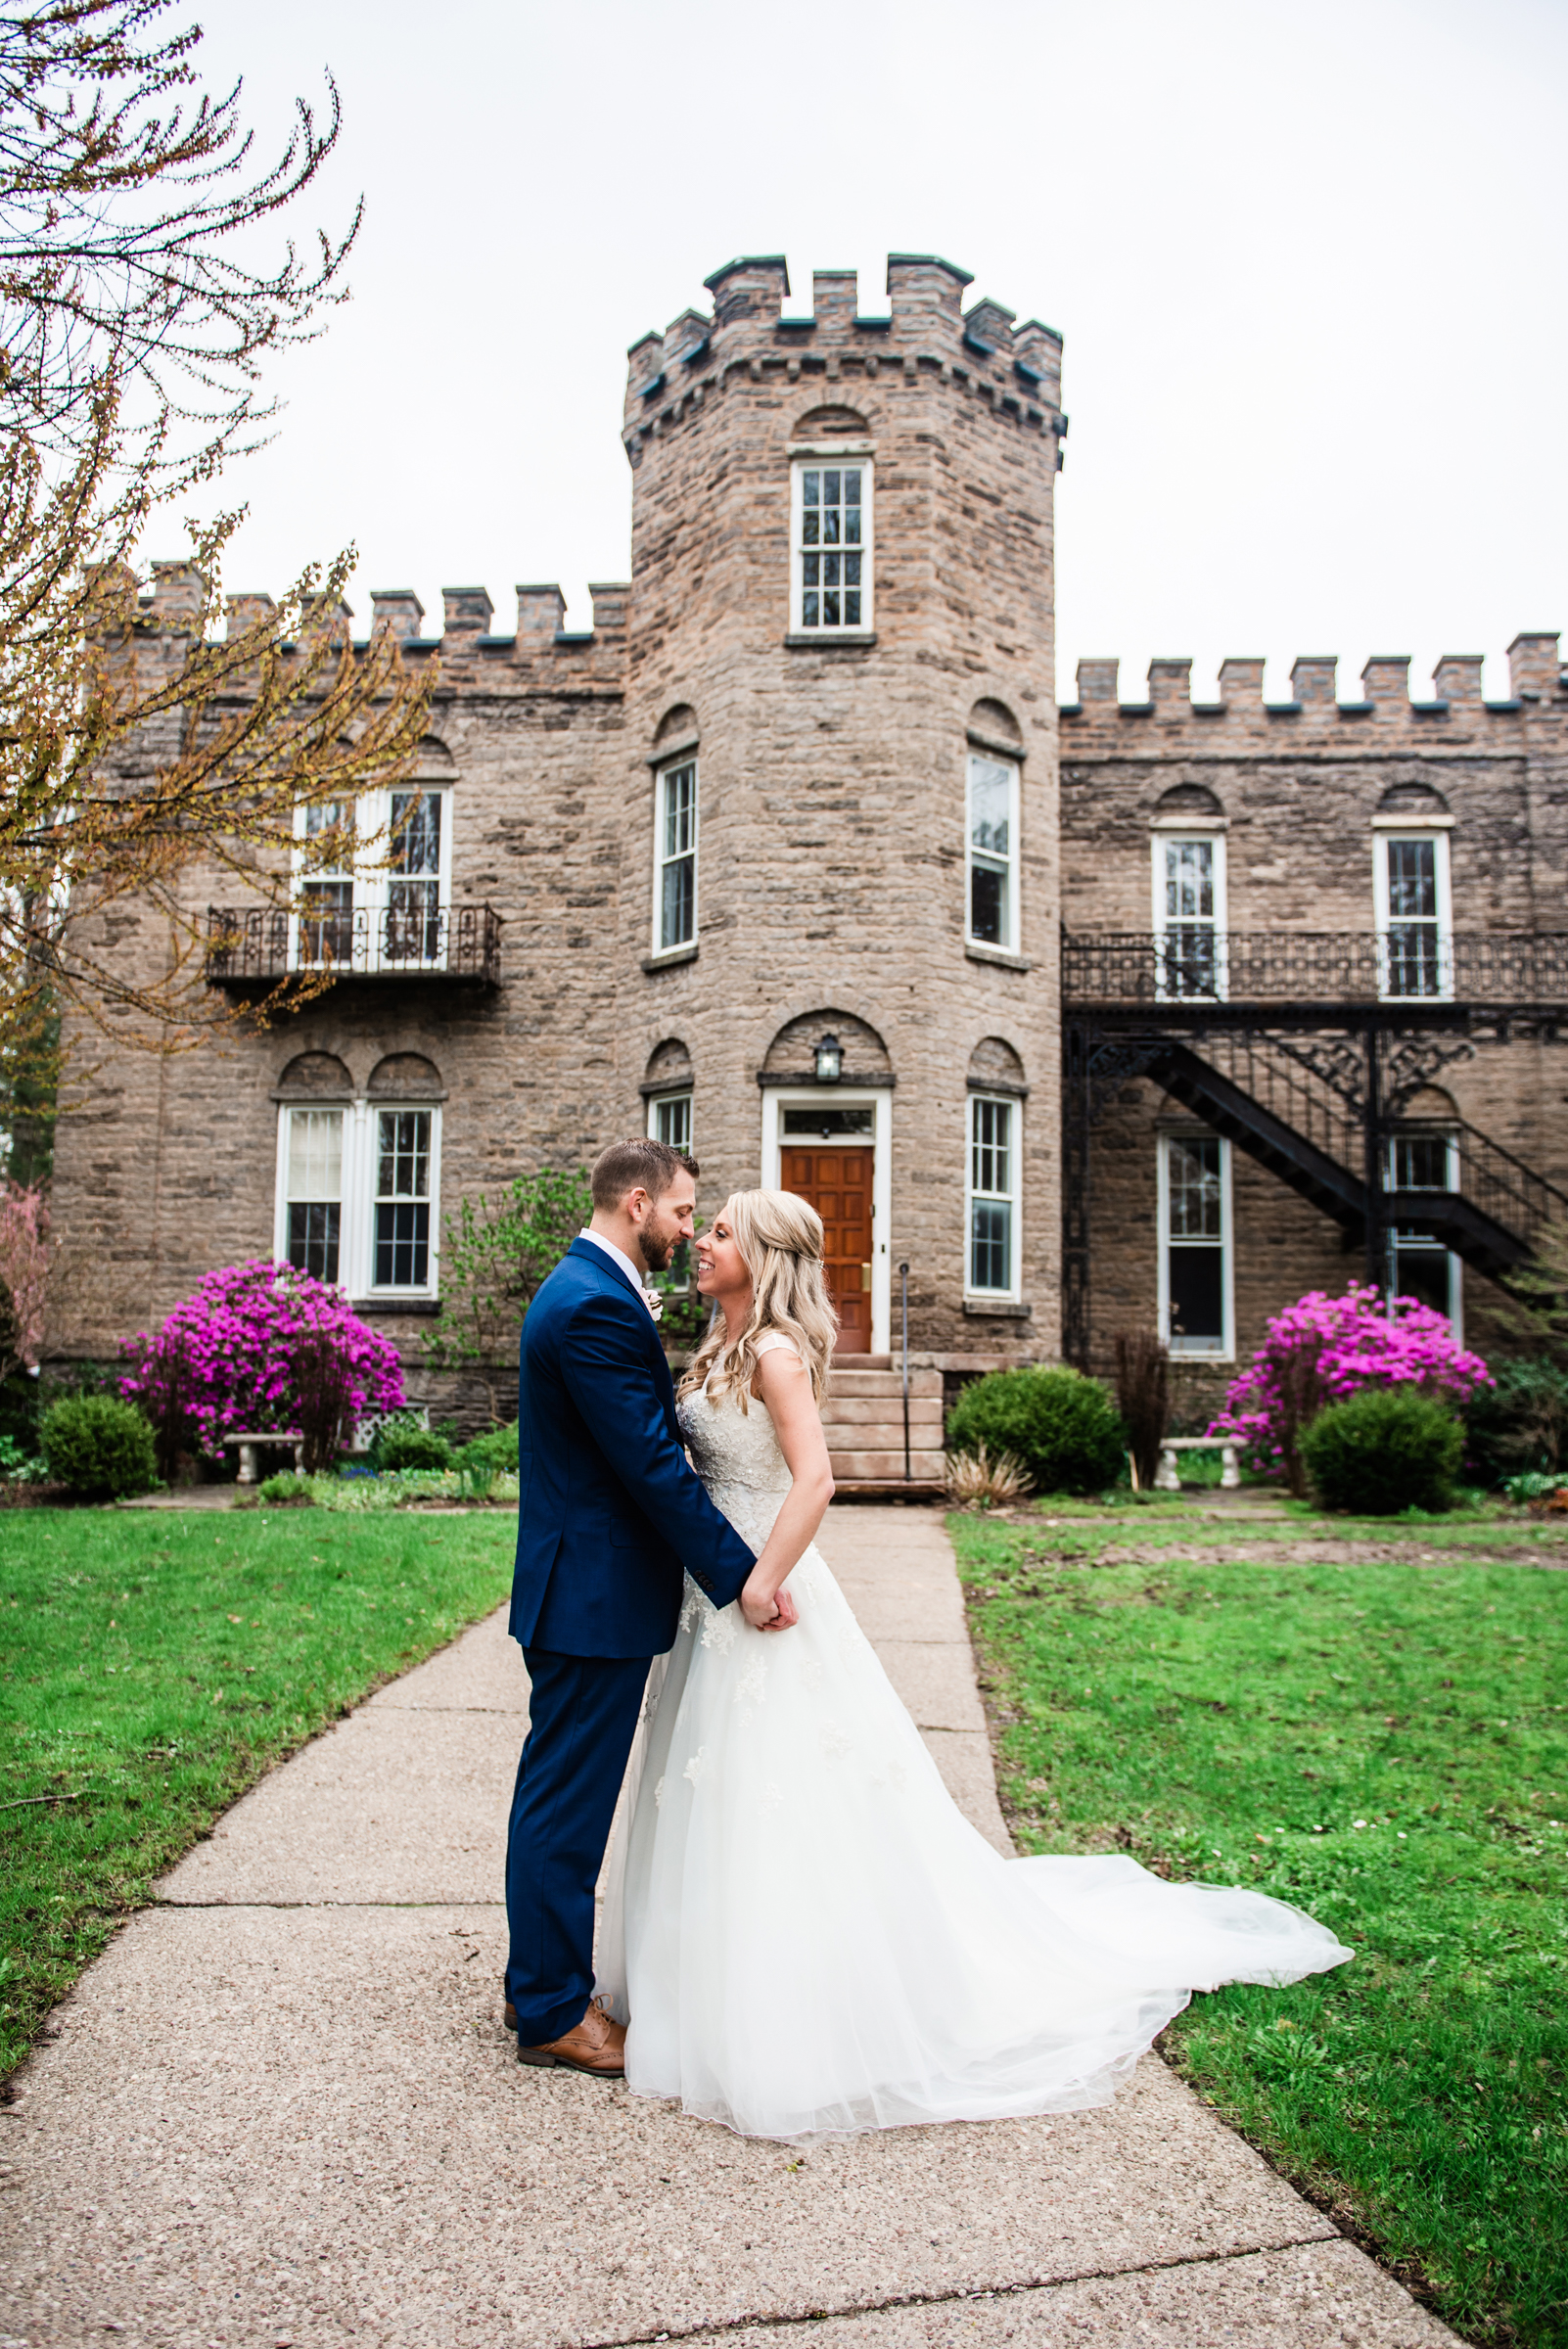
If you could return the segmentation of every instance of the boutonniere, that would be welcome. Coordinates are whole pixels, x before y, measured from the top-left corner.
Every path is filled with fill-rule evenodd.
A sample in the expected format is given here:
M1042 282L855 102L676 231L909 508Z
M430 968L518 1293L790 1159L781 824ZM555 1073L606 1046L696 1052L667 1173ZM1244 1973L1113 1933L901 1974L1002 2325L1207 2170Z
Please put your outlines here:
M653 1319L657 1324L662 1318L664 1308L664 1300L662 1292L646 1287L642 1291L643 1299Z

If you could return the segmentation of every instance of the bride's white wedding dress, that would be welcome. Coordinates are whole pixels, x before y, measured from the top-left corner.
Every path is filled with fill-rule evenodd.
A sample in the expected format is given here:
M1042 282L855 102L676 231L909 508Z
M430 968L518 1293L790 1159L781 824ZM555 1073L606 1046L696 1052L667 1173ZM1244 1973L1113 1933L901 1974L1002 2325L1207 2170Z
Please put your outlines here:
M1327 1929L1290 1906L1248 1889L1164 1882L1124 1855L1003 1860L962 1816L814 1543L789 1576L799 1626L767 1635L749 1628L737 1603L717 1612L689 1582L674 1649L653 1666L608 1883L596 1984L627 2030L627 2087L751 2135L784 2139L907 2124L1021 2115L1100 2104L1194 1990L1231 1981L1286 1984L1351 1957ZM681 1405L692 1458L715 1503L760 1552L792 1482L765 1405L728 1396L716 1409L703 1395Z

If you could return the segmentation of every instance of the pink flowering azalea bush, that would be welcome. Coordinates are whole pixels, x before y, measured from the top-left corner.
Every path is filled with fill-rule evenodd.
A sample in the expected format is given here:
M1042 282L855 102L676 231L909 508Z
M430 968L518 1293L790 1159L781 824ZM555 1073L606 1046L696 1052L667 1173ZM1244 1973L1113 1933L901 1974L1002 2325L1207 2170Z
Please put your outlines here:
M1352 1285L1342 1297L1312 1291L1272 1317L1252 1362L1232 1383L1209 1435L1238 1444L1255 1472L1285 1480L1293 1497L1305 1497L1306 1479L1299 1439L1323 1408L1370 1387L1414 1387L1442 1396L1456 1408L1493 1380L1482 1359L1458 1346L1446 1317L1411 1298L1396 1298L1390 1311L1375 1287Z
M404 1405L399 1357L394 1345L357 1318L339 1290L288 1265L260 1259L210 1273L167 1317L156 1336L141 1334L125 1343L120 1396L140 1406L157 1430L160 1467L166 1476L180 1451L217 1454L230 1432L300 1431L307 1472L330 1467L359 1417Z

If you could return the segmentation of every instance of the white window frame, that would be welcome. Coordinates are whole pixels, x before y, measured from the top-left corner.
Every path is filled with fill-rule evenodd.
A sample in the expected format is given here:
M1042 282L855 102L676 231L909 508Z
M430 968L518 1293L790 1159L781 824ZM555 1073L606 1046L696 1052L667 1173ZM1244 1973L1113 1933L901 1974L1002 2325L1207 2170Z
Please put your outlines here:
M442 1112L438 1101L378 1098L374 1099L297 1101L280 1104L277 1131L273 1261L289 1262L289 1142L292 1115L297 1111L339 1111L343 1115L339 1276L336 1286L352 1300L380 1303L433 1301L439 1296L440 1190ZM431 1119L429 1184L430 1228L427 1278L423 1285L404 1287L374 1286L377 1163L380 1114L428 1114Z
M651 949L654 955L679 953L697 944L700 907L700 767L695 752L672 760L655 770L653 864L653 898L651 927ZM690 930L684 938L669 941L663 939L664 885L667 868L690 856L692 878ZM690 848L669 855L666 851L669 790L675 778L689 771L691 778L690 822Z
M1021 931L1020 908L1020 838L1021 769L1017 760L971 749L966 757L964 807L965 872L964 931L966 943L987 951L1018 954ZM985 851L977 857L974 840L974 789L979 765L1006 771L1008 778L1007 851L1004 857ZM973 877L978 863L983 869L1005 869L1005 935L998 941L982 940L973 932Z
M651 1094L647 1103L647 1130L649 1138L660 1140L668 1139L659 1132L660 1112L680 1104L684 1104L686 1135L684 1141L670 1141L669 1146L690 1153L693 1110L693 1087L689 1082Z
M868 446L853 444L792 446L790 539L791 556L789 632L808 642L855 641L873 634L875 623L874 601L874 462ZM805 559L807 553L844 553L844 548L807 549L805 545L805 477L807 471L857 470L861 475L861 542L860 618L856 623L805 624Z
M324 968L320 957L305 957L304 915L300 898L300 887L308 880L347 879L353 885L349 917L352 950L341 967L369 972L444 969L449 949L454 853L453 820L456 793L450 778L438 781L415 776L359 796L353 803L355 838L364 845L351 863L329 874L310 870L304 851L308 810L302 806L295 810L295 901L290 920L289 956L291 970ZM436 875L437 936L435 952L391 956L385 952L393 890L401 877L390 868L393 796L439 802L439 861Z
M963 1267L963 1293L967 1302L1017 1303L1021 1298L1020 1272L1022 1258L1022 1150L1023 1099L1015 1094L978 1090L967 1093L965 1112ZM1008 1279L1005 1287L977 1288L972 1283L973 1212L976 1202L1004 1203L1010 1208ZM1007 1152L1009 1186L1005 1191L976 1191L974 1177L979 1113L983 1107L1004 1107L1009 1113Z
M1201 821L1158 824L1151 830L1151 923L1156 944L1155 988L1158 1000L1226 1000L1227 994L1228 884L1225 828L1220 823L1207 824ZM1213 913L1210 921L1215 939L1213 963L1214 989L1199 990L1170 986L1165 951L1168 932L1201 924L1185 925L1170 916L1166 904L1167 849L1200 844L1210 848L1212 859Z
M1234 1270L1235 1248L1232 1204L1232 1154L1229 1140L1207 1128L1191 1127L1162 1131L1158 1138L1157 1176L1158 1286L1158 1328L1176 1359L1226 1361L1235 1359ZM1223 1327L1220 1343L1181 1343L1171 1334L1170 1231L1171 1188L1170 1152L1173 1145L1184 1145L1200 1139L1218 1143L1220 1151L1221 1234L1215 1245L1222 1257L1222 1308Z
M1390 1228L1387 1237L1396 1261L1391 1268L1397 1281L1399 1253L1446 1258L1449 1303L1446 1311L1455 1342L1463 1343L1463 1295L1462 1263L1455 1253L1426 1235L1411 1232L1407 1240L1401 1227ZM1384 1179L1389 1192L1401 1187L1394 1181L1397 1169L1396 1150L1400 1140L1436 1140L1446 1144L1446 1183L1443 1191L1451 1195L1460 1190L1461 1172L1457 1134L1427 1131L1420 1133L1388 1135ZM1436 1186L1407 1186L1410 1188L1432 1188L1437 1196Z
M782 1186L783 1108L873 1107L874 1115L870 1145L873 1150L872 1219L873 1226L871 1354L889 1353L893 1268L891 1251L893 1092L889 1089L834 1084L829 1086L766 1087L761 1088L761 1164L763 1184L775 1188Z
M1374 918L1378 944L1378 979L1380 999L1398 1001L1450 1001L1453 991L1453 914L1449 828L1420 822L1373 825ZM1389 939L1393 926L1389 869L1389 848L1395 842L1431 844L1434 853L1436 967L1437 987L1423 994L1396 993L1392 985L1394 961Z

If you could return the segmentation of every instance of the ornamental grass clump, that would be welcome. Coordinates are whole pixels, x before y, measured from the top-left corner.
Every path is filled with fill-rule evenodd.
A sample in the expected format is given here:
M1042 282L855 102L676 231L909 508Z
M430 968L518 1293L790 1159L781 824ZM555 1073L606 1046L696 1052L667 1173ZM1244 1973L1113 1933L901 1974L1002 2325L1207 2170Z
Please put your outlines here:
M1375 1287L1353 1284L1341 1298L1313 1291L1272 1317L1250 1366L1231 1383L1223 1408L1207 1432L1213 1439L1236 1442L1254 1473L1285 1481L1293 1497L1307 1497L1307 1477L1301 1440L1323 1409L1368 1388L1413 1387L1435 1396L1452 1412L1493 1382L1485 1361L1458 1346L1447 1318L1412 1299L1401 1298L1386 1306Z
M1094 1380L1065 1366L1021 1368L985 1374L964 1389L948 1417L948 1448L953 1452L977 1455L983 1444L993 1461L1003 1452L1013 1455L1034 1487L1041 1493L1086 1494L1116 1483L1123 1467L1126 1433L1102 1387Z
M166 1476L180 1451L217 1455L231 1433L300 1432L306 1473L330 1468L362 1414L402 1407L404 1400L397 1348L355 1316L340 1291L291 1266L260 1259L208 1274L192 1296L174 1308L156 1336L139 1335L121 1347L127 1364L119 1385L122 1398L141 1406L156 1430L160 1464Z
M1443 1395L1411 1387L1369 1388L1321 1411L1302 1436L1301 1451L1315 1497L1323 1508L1359 1515L1389 1516L1411 1508L1434 1512L1450 1507L1464 1447L1464 1429Z

